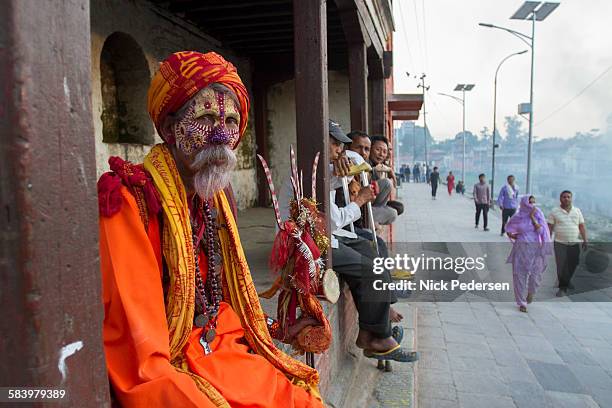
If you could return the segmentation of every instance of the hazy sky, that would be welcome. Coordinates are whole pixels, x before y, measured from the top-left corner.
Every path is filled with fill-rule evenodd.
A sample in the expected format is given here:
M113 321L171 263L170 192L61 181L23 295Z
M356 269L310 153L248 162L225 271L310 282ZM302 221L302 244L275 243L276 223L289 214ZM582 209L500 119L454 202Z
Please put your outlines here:
M441 92L460 96L460 92L452 92L457 83L475 83L475 88L466 94L466 129L477 133L485 126L492 129L493 105L493 80L496 67L505 56L530 47L505 31L477 26L479 22L487 22L531 35L531 22L510 20L510 16L523 4L523 0L394 0L394 15L396 30L394 34L394 84L396 93L408 93L421 92L414 74L427 73L426 82L431 86L427 96L427 124L435 139L446 139L461 131L461 105L450 98L437 94ZM612 0L561 0L560 6L544 21L536 23L534 101L534 138L571 137L577 131L588 131L594 128L605 130L607 117L612 114ZM517 114L518 103L529 102L530 52L510 58L504 63L498 75L498 127L503 135L503 117ZM550 117L545 118L569 101L606 70L606 74L566 107ZM423 125L422 113L418 123ZM411 77L407 78L405 71L410 72Z

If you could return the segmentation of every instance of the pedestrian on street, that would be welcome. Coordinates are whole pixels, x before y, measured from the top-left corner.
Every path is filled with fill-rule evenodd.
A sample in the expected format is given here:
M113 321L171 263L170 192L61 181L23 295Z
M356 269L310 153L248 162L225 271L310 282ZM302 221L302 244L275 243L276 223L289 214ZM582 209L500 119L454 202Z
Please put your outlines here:
M436 195L439 182L440 178L440 175L438 171L438 167L433 167L433 171L430 175L429 180L429 182L431 186L432 199L436 201Z
M527 304L531 303L541 283L543 274L547 267L547 258L552 252L550 234L543 212L535 206L535 196L523 196L520 202L520 210L510 218L506 226L506 233L513 244L511 252L506 262L512 264L515 301L521 312L527 312Z
M446 180L447 180L447 188L449 196L453 195L452 194L452 192L455 186L455 177L452 172L453 171L449 171L449 173Z
M456 193L459 194L464 195L465 191L465 187L463 181L460 180L457 184L456 189Z
M406 181L407 182L409 183L410 181L411 169L409 164L407 164L404 169L404 177Z
M515 214L518 206L519 188L515 181L515 177L512 175L507 176L507 184L502 187L498 196L497 203L502 211L502 217L501 236L503 236L505 232L505 226L509 218Z
M579 261L580 251L581 245L583 250L587 249L588 243L585 222L584 218L580 209L572 205L573 195L571 191L565 190L560 195L560 206L552 210L547 219L547 221L551 235L554 234L554 247L559 289L556 295L559 297L567 295L567 290L573 288L571 280Z
M490 204L490 191L489 186L486 182L486 178L484 173L479 174L479 182L474 185L473 192L473 197L475 204L476 209L475 218L475 226L476 230L478 227L481 211L483 215L483 227L484 231L489 231L488 226L488 212Z
M418 164L416 162L413 169L413 174L415 184L420 182L420 168Z

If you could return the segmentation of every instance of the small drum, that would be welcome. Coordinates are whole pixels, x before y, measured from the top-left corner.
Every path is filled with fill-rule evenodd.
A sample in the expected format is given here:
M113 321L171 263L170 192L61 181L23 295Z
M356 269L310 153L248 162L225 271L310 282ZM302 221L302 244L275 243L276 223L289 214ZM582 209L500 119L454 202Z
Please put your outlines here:
M321 281L321 287L319 297L333 304L334 304L338 301L340 293L340 287L338 278L335 272L331 268L326 270L323 274Z

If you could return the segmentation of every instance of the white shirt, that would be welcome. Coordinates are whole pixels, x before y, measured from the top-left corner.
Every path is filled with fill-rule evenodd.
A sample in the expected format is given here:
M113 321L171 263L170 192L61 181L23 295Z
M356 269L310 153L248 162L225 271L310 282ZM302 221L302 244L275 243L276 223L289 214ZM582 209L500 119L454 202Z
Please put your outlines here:
M355 239L359 237L354 233L343 228L353 222L357 221L361 216L361 211L359 206L355 203L351 202L344 207L338 207L335 203L336 189L342 187L342 178L333 175L333 165L330 164L330 174L332 174L330 178L330 213L332 233L332 240L331 244L332 248L338 248L338 243L334 236L340 236ZM347 150L346 155L354 164L358 165L364 162L363 157L356 152Z
M554 208L547 218L547 223L553 225L554 241L562 243L574 243L581 242L579 227L580 224L584 224L584 218L579 208L572 206L569 212L560 207Z

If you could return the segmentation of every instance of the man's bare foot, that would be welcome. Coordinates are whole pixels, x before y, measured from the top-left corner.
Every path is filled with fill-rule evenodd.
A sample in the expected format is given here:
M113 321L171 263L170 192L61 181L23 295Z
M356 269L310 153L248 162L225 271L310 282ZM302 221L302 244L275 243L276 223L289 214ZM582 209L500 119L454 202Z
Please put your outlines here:
M391 337L385 338L383 339L374 337L371 333L360 329L356 342L357 347L377 352L384 352L389 350L398 345L398 343Z
M390 307L389 315L391 322L396 323L398 323L402 321L403 319L403 315L398 312L392 307Z
M309 317L302 317L297 320L295 324L289 327L287 332L287 336L284 340L284 342L291 343L296 335L303 329L308 326L316 326L320 324L316 319Z
M365 349L367 348L371 341L372 337L371 333L360 329L356 341L356 345L358 348Z

